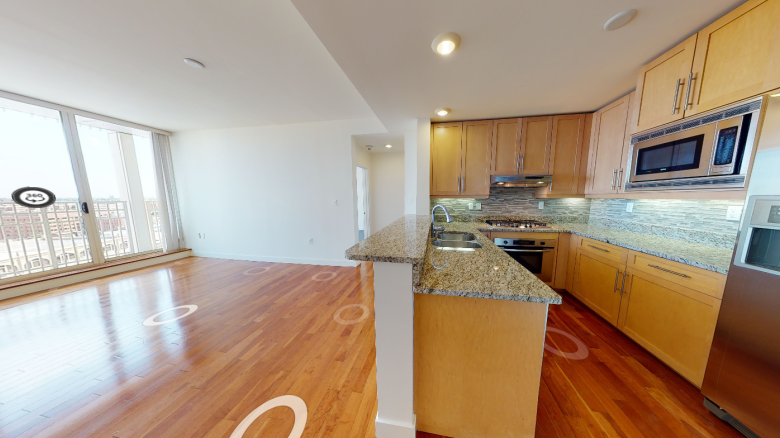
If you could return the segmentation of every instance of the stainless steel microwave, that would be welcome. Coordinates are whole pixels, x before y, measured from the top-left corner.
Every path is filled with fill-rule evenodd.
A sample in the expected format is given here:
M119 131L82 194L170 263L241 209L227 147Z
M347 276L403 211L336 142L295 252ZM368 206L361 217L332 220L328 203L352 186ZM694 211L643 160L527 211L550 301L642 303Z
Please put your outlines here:
M632 136L629 161L630 171L625 186L625 191L682 189L699 190L706 188L744 188L763 98L758 98L710 112L651 131Z

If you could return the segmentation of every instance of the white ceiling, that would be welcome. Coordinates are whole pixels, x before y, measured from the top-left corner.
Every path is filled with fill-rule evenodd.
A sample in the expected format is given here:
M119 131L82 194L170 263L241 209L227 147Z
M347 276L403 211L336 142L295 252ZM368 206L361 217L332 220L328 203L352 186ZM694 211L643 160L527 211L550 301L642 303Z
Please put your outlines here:
M404 152L404 138L403 134L384 133L386 134L356 135L354 136L358 147L364 147L367 145L372 145L371 153L389 153ZM386 144L390 144L393 148L386 148Z
M23 0L3 0L0 4L0 89L167 130L187 130L373 117L372 111L289 0L236 1L184 0ZM206 70L197 70L182 63L184 57L194 58L206 64Z
M381 1L351 0L291 0L390 133L408 129L410 119L458 120L592 111L635 88L638 68L744 1L742 0L592 0L587 1L537 0L403 0ZM430 45L434 37L447 30L461 34L462 46L448 58L433 54ZM617 13L632 8L639 10L637 17L625 27L608 33L601 29L605 21ZM439 107L451 107L453 112L445 118L437 118L433 111Z

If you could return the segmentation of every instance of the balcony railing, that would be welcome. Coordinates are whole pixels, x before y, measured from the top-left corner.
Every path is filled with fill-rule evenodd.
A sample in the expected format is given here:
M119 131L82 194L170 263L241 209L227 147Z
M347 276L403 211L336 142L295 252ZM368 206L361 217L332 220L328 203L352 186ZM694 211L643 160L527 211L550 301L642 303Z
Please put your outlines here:
M89 248L89 244L77 201L58 201L45 209L28 209L12 202L0 201L0 279L74 266L92 262ZM93 212L97 222L99 236L105 258L110 259L130 255L138 252L134 246L133 230L129 220L130 214L127 201L106 200L93 202ZM145 201L147 223L138 225L149 228L141 232L149 232L156 250L161 248L161 234L156 201Z

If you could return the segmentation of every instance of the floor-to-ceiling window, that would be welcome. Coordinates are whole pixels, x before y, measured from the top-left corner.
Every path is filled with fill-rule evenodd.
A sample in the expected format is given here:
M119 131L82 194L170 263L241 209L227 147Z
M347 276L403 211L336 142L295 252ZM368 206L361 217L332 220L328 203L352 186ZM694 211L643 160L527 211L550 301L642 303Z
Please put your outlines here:
M159 186L162 153L156 153L151 131L75 114L49 107L0 96L0 284L72 268L82 265L94 265L124 257L164 250L166 240L165 229L170 230L168 214L161 214L160 204L169 198Z

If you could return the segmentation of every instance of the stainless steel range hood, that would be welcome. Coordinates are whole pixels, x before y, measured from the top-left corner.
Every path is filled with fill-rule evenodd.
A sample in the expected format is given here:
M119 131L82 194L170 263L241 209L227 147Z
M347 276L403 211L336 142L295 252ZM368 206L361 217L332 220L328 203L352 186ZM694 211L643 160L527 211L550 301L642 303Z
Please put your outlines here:
M552 175L541 174L539 175L515 175L495 176L491 176L490 183L490 187L543 187L552 181Z

